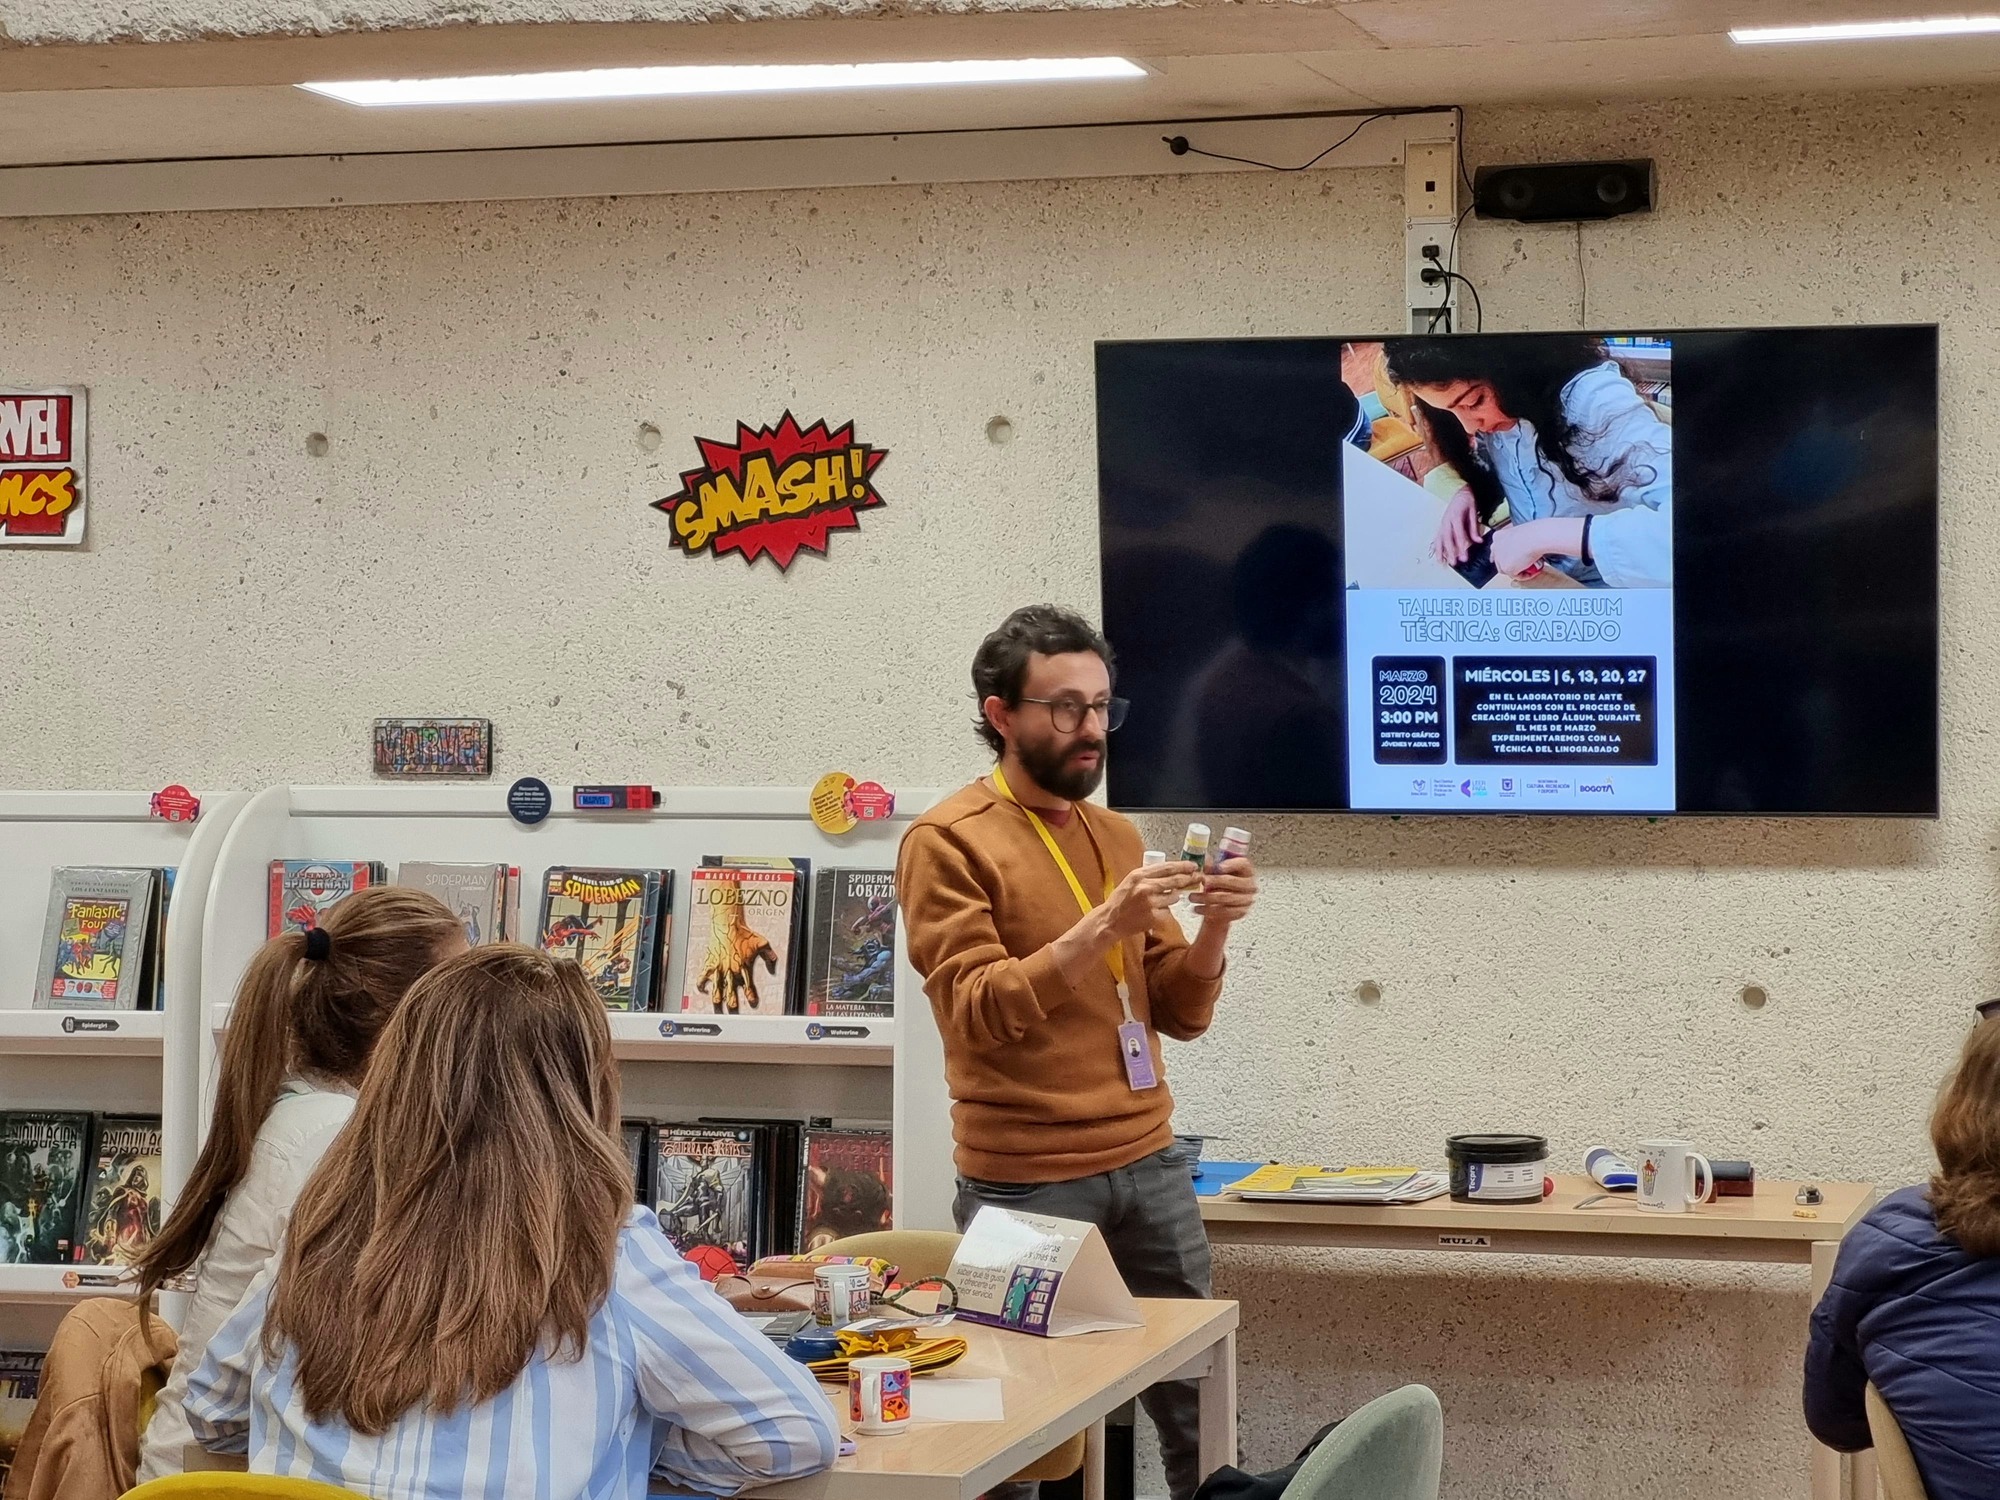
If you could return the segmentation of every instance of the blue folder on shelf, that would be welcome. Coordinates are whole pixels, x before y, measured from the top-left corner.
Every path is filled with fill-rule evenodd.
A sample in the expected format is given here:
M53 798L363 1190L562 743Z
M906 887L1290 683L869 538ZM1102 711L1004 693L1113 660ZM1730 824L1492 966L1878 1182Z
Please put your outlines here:
M1217 1161L1204 1159L1198 1164L1200 1175L1194 1179L1195 1194L1207 1197L1218 1196L1229 1186L1266 1164L1262 1162Z

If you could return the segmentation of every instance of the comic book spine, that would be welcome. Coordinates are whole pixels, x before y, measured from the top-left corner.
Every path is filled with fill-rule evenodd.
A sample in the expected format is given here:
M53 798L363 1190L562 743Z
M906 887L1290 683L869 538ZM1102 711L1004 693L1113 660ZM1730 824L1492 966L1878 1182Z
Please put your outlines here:
M653 1007L653 980L657 959L660 895L660 879L657 871L648 871L645 875L638 930L631 958L631 995L628 1009L633 1012L645 1012Z
M840 873L834 868L822 868L815 877L811 918L811 938L809 957L808 995L806 1009L808 1015L823 1015L829 994L833 947L833 929L836 899L834 883Z
M279 936L283 929L283 918L286 877L286 861L274 860L269 864L268 876L267 939Z

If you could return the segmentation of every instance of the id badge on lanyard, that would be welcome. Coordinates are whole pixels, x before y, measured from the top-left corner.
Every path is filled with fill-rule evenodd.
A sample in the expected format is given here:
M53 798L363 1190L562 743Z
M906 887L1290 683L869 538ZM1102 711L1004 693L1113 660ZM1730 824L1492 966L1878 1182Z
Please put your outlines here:
M1133 1016L1125 973L1125 947L1121 939L1105 955L1113 976L1124 1019L1117 1032L1119 1051L1130 1088L1136 1092L1157 1087L1159 1081L1151 1053L1149 1028ZM1087 915L1095 908L1069 862L1041 818L1014 795L998 765L993 772L994 783L1001 795L1024 812L1066 880L1082 912ZM1105 898L1116 888L1100 848L1099 861L1105 870ZM1097 843L1085 818L1083 825L1095 848Z

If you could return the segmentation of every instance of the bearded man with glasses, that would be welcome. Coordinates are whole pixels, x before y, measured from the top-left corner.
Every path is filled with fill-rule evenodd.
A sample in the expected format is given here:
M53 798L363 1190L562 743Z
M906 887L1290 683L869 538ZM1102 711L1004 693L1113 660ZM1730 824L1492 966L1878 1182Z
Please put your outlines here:
M961 1230L985 1204L1096 1223L1131 1291L1143 1297L1207 1297L1211 1263L1187 1159L1175 1144L1159 1036L1190 1041L1208 1028L1221 987L1227 938L1258 893L1250 861L1232 858L1211 873L1179 860L1144 867L1141 837L1130 820L1086 801L1103 776L1107 737L1125 720L1127 702L1112 695L1112 651L1086 620L1050 605L1019 609L981 643L972 666L980 735L997 759L993 772L940 803L912 826L899 852L897 884L909 950L943 1034L959 1179L954 1213ZM1140 1397L1158 1429L1173 1500L1187 1500L1198 1485L1198 1396L1194 1382L1165 1382ZM1170 908L1184 893L1201 925L1190 943ZM992 1500L1023 1500L1035 1485L997 1486Z

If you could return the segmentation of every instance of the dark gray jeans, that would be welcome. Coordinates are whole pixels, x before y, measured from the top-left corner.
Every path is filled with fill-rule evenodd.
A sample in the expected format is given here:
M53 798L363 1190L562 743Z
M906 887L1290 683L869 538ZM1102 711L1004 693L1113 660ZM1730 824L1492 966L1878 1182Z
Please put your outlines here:
M1092 1223L1102 1231L1114 1262L1135 1297L1206 1298L1211 1295L1211 1258L1186 1158L1178 1147L1170 1147L1119 1170L1075 1180L1042 1184L1009 1184L959 1178L953 1214L961 1232L983 1204ZM1161 1382L1142 1393L1140 1400L1158 1431L1172 1500L1189 1500L1199 1484L1199 1389L1194 1381ZM988 1500L1035 1500L1038 1484L1005 1484L988 1491Z

